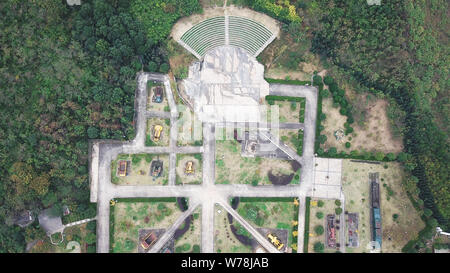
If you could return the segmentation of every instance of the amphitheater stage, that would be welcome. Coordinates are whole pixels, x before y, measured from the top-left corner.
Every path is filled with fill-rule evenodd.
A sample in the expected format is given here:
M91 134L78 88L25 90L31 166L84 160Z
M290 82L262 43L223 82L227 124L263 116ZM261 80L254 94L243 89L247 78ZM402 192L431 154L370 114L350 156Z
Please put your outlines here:
M189 67L189 77L183 81L185 93L193 103L194 110L202 122L264 122L265 106L261 105L266 97L269 93L269 85L264 79L264 67L251 55L245 50L237 47L229 46L221 46L207 52L202 61L196 62Z

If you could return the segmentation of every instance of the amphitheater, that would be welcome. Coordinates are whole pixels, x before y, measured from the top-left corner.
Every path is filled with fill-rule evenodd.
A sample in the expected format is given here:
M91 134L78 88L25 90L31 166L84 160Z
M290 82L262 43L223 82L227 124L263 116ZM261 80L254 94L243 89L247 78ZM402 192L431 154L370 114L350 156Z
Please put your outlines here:
M255 58L279 35L279 28L277 22L268 16L245 9L224 8L214 10L215 12L194 16L177 23L172 34L173 38L187 50L200 60L189 67L189 77L183 81L183 89L199 120L206 122L263 122L266 110L261 108L261 103L269 93L269 85L264 79L264 67Z
M202 59L208 51L221 46L229 46L241 48L245 50L252 56L257 57L279 34L279 27L277 21L268 16L245 8L228 7L226 8L218 8L211 10L206 10L203 15L195 15L179 21L175 26L171 36L180 44L199 59Z

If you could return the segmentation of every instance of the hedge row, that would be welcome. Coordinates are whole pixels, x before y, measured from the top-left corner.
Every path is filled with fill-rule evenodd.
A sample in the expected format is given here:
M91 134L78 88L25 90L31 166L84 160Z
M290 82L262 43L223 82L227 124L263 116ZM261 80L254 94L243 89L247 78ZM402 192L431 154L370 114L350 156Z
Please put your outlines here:
M339 104L341 108L340 110L340 114L347 116L347 121L344 125L345 129L345 134L349 134L353 132L353 128L349 125L354 122L353 114L352 116L351 110L352 112L351 106L347 100L345 96L345 90L339 88L336 83L334 79L330 76L325 76L323 80L323 82L329 86L329 90L332 94L333 102ZM319 76L314 76L317 77L317 82L321 82L322 78Z
M160 197L158 198L119 198L113 199L117 202L126 202L130 203L139 202L176 202L176 197Z
M269 83L283 84L294 85L308 85L312 83L309 81L291 80L275 79L269 78L265 78L265 80Z
M287 96L269 95L267 95L265 98L267 102L272 101L284 101L299 102L301 103L306 100L305 99L304 97L299 97Z
M293 202L294 200L294 198L290 197L240 197L239 200L241 202Z
M110 206L110 212L109 225L110 229L109 236L109 243L110 241L109 248L110 248L109 251L111 253L113 253L114 234L115 230L115 216L114 211L115 207L114 206Z
M320 116L322 115L322 96L323 84L320 84L317 86L319 91L318 94L317 108L316 119L316 134L315 145L314 149L316 153L320 147L319 136L320 136L321 128L320 130L321 124Z
M319 148L316 152L319 156L323 157L332 158L357 159L358 160L384 162L392 162L396 160L396 156L392 157L388 156L388 154L386 154L379 152L364 152L364 155L359 152L355 150L348 153L344 152L346 151L342 151L338 153L333 151L336 149L334 147L331 147L328 151L324 152L322 148ZM330 152L331 148L333 148L334 148L334 149Z
M309 231L310 213L310 203L311 199L310 197L306 197L305 208L305 219L304 238L303 253L308 253L309 235Z
M294 221L298 221L299 213L299 209L297 208L295 208L294 215L293 221L294 219ZM296 231L297 231L298 234L299 225L297 224L298 225L293 228L293 232ZM291 235L291 242L294 243L295 243L293 239L294 238L292 232ZM292 249L292 253L297 253L297 250ZM297 245L297 249L299 247L301 247ZM302 205L301 203L300 205Z
M305 115L306 103L306 99L304 99L304 100L300 102L300 110L299 121L300 123L304 123Z
M297 148L297 154L300 156L302 156L303 150L303 146L304 132L302 130L298 130L298 140L299 142Z

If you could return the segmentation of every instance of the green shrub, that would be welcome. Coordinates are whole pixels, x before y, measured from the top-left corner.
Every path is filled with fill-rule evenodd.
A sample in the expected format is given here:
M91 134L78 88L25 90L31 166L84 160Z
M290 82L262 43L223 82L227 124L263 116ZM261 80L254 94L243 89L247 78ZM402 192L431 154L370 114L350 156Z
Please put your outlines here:
M259 181L257 179L253 179L251 182L252 186L257 186Z
M341 206L341 201L338 199L335 200L335 205L339 207Z
M335 156L337 153L337 149L334 147L330 147L328 150L328 154L331 156Z
M88 137L92 139L94 139L98 137L99 132L97 128L95 127L89 127L87 130Z
M340 215L342 212L342 208L339 207L335 209L335 213L338 215Z
M345 129L345 135L351 134L354 130L351 126L347 126Z
M322 77L318 75L315 75L313 78L313 84L316 86L321 85L323 84L322 79Z
M191 247L192 246L188 243L186 243L182 245L182 250L185 252L189 251Z
M323 82L328 86L334 83L334 79L330 76L326 75L328 76L326 76L323 78Z
M323 253L324 251L324 244L320 242L316 242L314 245L314 247L313 247L315 252L318 253Z
M96 246L94 245L88 245L87 249L87 253L96 253Z
M321 93L321 96L324 98L328 98L330 95L330 91L327 89L323 89Z
M379 161L383 160L385 156L383 152L376 152L375 155L375 159Z
M394 161L396 159L396 155L392 153L387 153L389 154L386 154L387 159L390 161Z
M193 253L200 253L200 246L196 244L197 245L193 245L192 250Z
M323 113L321 113L319 118L320 118L321 121L324 121L326 119L326 115Z
M393 214L392 216L394 221L397 221L399 217L399 215L397 214Z
M318 212L317 211L316 216L318 219L322 219L324 216L323 212Z
M347 149L351 147L351 143L350 142L346 142L345 145L345 146Z
M423 212L424 216L429 217L434 213L430 210L431 209L425 208Z
M322 225L317 225L314 229L315 233L318 235L322 235L324 233L324 229Z
M324 206L324 202L321 200L319 200L318 203L318 207L323 207Z

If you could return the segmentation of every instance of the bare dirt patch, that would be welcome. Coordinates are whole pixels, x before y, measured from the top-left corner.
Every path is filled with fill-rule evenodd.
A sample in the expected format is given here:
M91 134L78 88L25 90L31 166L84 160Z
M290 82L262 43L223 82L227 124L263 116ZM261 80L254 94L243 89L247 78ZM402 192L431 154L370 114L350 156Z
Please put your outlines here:
M279 37L264 50L258 58L265 66L265 77L279 79L290 79L306 81L307 80L311 80L311 77L314 72L324 70L321 66L319 57L310 52L311 44L310 39L307 38L301 39L297 42L290 35L283 31L281 31Z
M385 153L398 153L403 150L402 139L394 138L390 129L390 123L386 113L387 101L379 99L369 103L365 107L366 115L366 121L360 125L355 122L352 126L354 128L354 132L346 136L339 141L335 138L334 133L339 129L345 129L344 124L347 118L339 113L339 107L334 109L331 97L322 99L322 111L326 114L326 118L322 123L324 130L320 133L327 136L327 141L321 146L325 151L331 147L336 147L338 151L344 151L348 153L352 150L362 151L363 150L372 152L377 151ZM350 141L351 147L347 149L344 144Z
M366 247L370 240L370 208L369 172L378 172L380 179L381 212L382 216L382 252L400 252L402 247L410 240L415 238L424 225L419 215L410 202L402 185L402 180L404 176L401 164L395 163L372 164L351 162L350 160L343 160L343 166L342 181L345 198L345 208L347 212L359 212L359 224L360 248L347 248L347 252L367 252ZM398 219L394 221L394 214L398 215Z
M225 0L200 0L200 3L203 8L208 8L223 7L225 2Z
M280 67L274 67L276 68L271 68L266 71L265 73L265 77L275 79L288 79L306 81L311 79L311 74L301 71L290 71L286 69L284 69Z
M170 67L174 75L178 79L185 79L188 75L188 68L190 64L196 60L196 58L175 41L171 38L168 43L169 61Z

